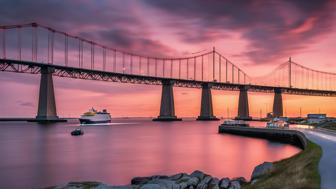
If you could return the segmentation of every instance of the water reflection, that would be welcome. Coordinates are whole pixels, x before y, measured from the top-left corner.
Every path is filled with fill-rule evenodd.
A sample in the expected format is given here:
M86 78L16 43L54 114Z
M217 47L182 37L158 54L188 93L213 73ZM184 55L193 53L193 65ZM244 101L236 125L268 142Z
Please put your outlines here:
M179 172L191 172L198 169L218 177L227 176L231 177L242 176L249 178L254 166L265 161L273 161L288 157L300 151L298 148L285 144L281 144L258 139L225 134L217 134L219 122L200 122L192 121L163 123L144 120L117 120L120 124L113 124L109 126L84 126L85 135L78 137L70 136L70 132L79 123L63 123L45 126L32 123L0 123L0 151L0 178L4 188L35 188L64 183L71 181L95 180L113 184L128 184L132 177L156 174L173 174Z

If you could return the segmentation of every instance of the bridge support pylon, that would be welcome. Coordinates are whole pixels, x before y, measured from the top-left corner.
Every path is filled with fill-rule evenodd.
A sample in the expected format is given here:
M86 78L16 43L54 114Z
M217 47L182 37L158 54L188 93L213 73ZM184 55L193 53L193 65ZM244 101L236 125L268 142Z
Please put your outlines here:
M212 121L219 120L218 118L213 115L213 109L212 98L211 89L211 85L207 83L203 83L205 84L202 84L202 94L201 103L200 116L198 116L197 120L202 121Z
M234 119L241 120L252 120L252 119L249 115L249 111L248 94L248 87L244 86L240 87L239 99L238 110L238 116Z
M40 84L39 97L38 110L36 118L37 123L38 122L50 122L61 121L57 115L55 99L54 88L53 84L52 73L55 71L49 67L41 67L41 77Z
M281 89L276 89L274 90L274 94L273 111L273 117L282 117L283 115L283 106L282 93Z
M163 80L162 83L162 94L161 98L160 115L156 118L152 120L155 121L179 121L183 120L181 118L177 118L175 114L174 102L173 89L173 82L170 80Z

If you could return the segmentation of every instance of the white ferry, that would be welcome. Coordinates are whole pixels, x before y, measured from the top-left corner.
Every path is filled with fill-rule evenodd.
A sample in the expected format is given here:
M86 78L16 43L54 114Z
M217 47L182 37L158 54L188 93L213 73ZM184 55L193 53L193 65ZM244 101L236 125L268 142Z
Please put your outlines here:
M96 110L93 108L90 109L90 110L82 115L81 116L79 120L81 124L86 124L103 123L110 123L111 121L111 117L110 113L107 112L106 109L104 109L100 112Z
M248 123L242 120L224 120L223 124L220 125L225 126L237 126L244 127L248 127L249 125Z

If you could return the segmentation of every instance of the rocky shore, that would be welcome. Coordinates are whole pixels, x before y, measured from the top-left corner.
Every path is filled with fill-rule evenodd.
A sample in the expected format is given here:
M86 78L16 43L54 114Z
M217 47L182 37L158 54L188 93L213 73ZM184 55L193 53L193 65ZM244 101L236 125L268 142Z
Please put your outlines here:
M71 182L65 185L61 186L48 187L51 189L241 189L243 185L247 184L249 182L243 177L231 178L225 177L220 179L207 174L197 170L189 174L185 173L181 173L169 176L161 175L157 175L146 177L136 177L132 179L130 185L118 186L113 186L98 182ZM255 168L251 176L252 184L258 181L258 177L259 177L269 172L272 168L273 164L266 162Z

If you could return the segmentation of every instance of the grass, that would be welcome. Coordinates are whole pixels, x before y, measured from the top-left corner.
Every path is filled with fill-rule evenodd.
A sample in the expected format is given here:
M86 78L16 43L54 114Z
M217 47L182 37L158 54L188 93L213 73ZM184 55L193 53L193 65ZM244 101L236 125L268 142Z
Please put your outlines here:
M269 174L267 174L259 178L257 182L253 186L249 183L243 186L243 189L299 189L320 189L320 177L318 169L318 164L321 157L322 153L321 147L314 143L309 141L306 149L292 157L276 162L274 162L274 167Z

